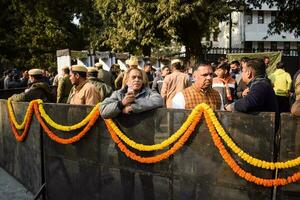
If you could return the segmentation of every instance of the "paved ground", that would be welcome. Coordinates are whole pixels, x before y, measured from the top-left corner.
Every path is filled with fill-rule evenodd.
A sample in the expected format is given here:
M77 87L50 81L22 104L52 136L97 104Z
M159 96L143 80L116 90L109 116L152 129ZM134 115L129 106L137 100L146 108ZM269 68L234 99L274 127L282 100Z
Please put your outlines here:
M33 195L21 184L11 176L4 170L0 167L0 200L31 200L33 199Z

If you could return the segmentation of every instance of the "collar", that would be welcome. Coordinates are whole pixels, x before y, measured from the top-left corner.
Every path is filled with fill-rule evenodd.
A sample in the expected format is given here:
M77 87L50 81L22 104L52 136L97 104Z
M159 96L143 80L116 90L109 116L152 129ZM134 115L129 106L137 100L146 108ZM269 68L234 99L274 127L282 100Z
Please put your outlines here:
M259 75L261 76L257 76L252 79L247 85L250 89L253 85L254 85L259 82L266 81L267 81L267 79L265 75Z
M88 77L87 79L92 81L96 81L103 82L101 80L96 77Z
M145 87L143 85L139 92L134 96L137 97L145 93L146 91ZM126 94L128 90L128 86L126 85L122 90L121 88L121 92L125 95Z
M75 90L77 91L81 90L81 89L87 82L87 80L84 81L79 84L80 85L75 86Z
M206 90L205 90L201 88L202 89L197 89L194 83L192 86L192 88L196 91L202 93L200 94L205 94L209 92L212 88L213 87L210 87Z

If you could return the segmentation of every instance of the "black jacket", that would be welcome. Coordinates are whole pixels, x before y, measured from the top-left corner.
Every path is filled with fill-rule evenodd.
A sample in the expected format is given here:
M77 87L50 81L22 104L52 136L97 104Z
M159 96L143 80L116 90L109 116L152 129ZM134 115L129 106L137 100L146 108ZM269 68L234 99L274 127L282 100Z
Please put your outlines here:
M25 90L25 92L18 94L16 94L11 97L12 101L30 102L32 100L37 99L41 99L45 102L53 102L53 95L51 90L48 84L44 82L35 82L30 84L29 83L29 88Z
M241 112L274 112L278 113L279 110L277 100L272 86L269 80L265 77L256 77L247 85L250 89L248 95L243 98L236 101L234 105L234 110Z

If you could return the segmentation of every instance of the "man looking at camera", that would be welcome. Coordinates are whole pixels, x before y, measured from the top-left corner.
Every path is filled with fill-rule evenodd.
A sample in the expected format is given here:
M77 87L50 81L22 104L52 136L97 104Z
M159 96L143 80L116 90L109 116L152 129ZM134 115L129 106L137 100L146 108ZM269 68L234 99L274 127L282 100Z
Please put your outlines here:
M154 109L163 106L163 101L160 95L156 91L152 91L149 87L145 87L143 83L143 72L139 69L135 68L131 68L126 72L127 76L127 80L125 80L126 85L121 89L113 93L110 97L105 99L101 104L101 116L104 118L112 118L117 117L120 113L127 114L134 113L138 113Z

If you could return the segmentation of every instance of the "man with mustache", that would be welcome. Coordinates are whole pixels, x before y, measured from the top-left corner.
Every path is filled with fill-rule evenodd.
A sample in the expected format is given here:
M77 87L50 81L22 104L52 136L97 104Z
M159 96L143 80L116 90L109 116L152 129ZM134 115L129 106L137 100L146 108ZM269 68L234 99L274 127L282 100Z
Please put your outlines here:
M126 79L124 81L127 85L119 90L114 92L110 97L105 99L101 104L100 113L103 118L116 118L119 123L125 120L127 125L133 123L138 126L140 120L147 111L163 106L163 99L157 92L152 90L143 84L144 74L139 68L130 68L125 75ZM123 169L120 169L121 183L123 191L123 199L135 199L135 173L131 170L125 169L127 168L136 168L145 171L153 172L153 166L149 164L145 165L141 164L137 165L128 158L118 149L118 156L119 164L127 167ZM155 200L153 178L151 174L144 174L140 173L140 178L143 190L143 196L145 200ZM154 134L150 131L145 131L136 133L135 131L127 133L129 137L142 143L154 143ZM153 156L153 152L143 152L141 156ZM147 118L148 126L153 125L154 123L153 119Z
M172 108L183 109L192 109L196 106L201 103L205 103L212 107L215 110L221 109L221 99L220 95L216 90L212 89L213 71L211 65L207 63L202 63L198 65L194 71L193 76L194 81L195 81L193 85L176 94L172 100Z

